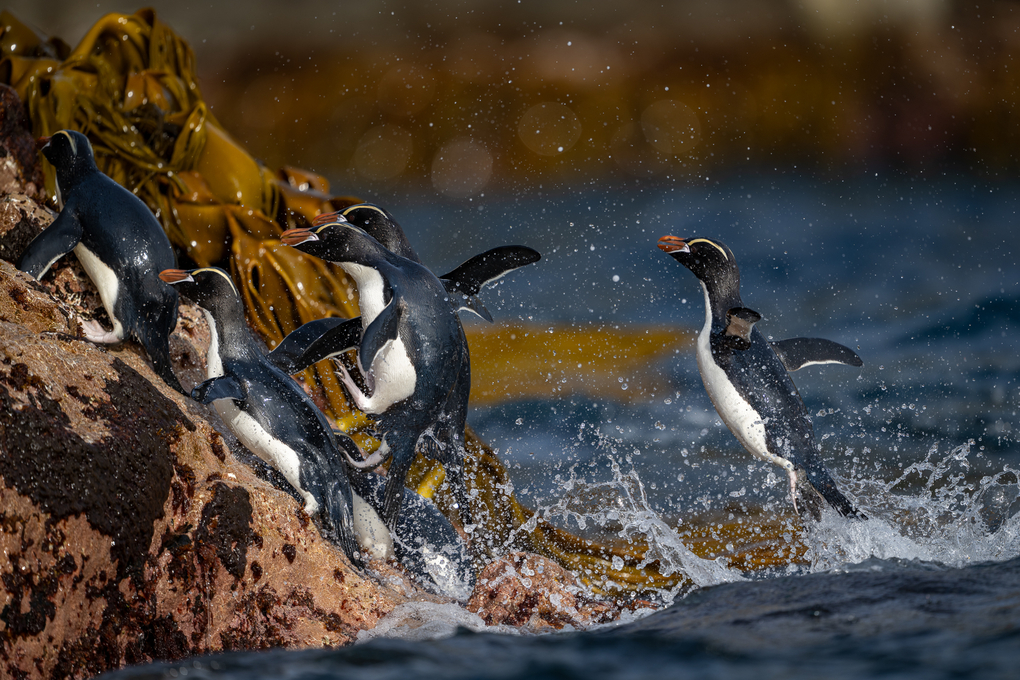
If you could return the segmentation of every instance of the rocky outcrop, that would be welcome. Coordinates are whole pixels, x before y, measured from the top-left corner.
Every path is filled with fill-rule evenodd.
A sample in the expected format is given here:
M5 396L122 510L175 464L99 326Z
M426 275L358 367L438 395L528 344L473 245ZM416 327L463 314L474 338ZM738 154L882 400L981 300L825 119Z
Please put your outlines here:
M0 640L0 675L11 677L85 677L120 665L229 649L346 644L399 603L422 594L393 566L373 563L367 574L354 570L340 550L323 541L296 499L260 478L230 451L230 446L208 423L204 409L162 385L140 350L128 344L118 349L99 348L74 336L76 323L42 285L0 260ZM181 327L175 343L179 359L187 356L191 331ZM181 326L198 322L185 314Z
M54 216L33 180L38 169L22 170L17 160L31 140L23 128L6 129L0 85L0 600L0 678L84 678L125 665L228 650L345 645L403 604L387 624L406 626L404 608L429 616L430 606L457 607L423 591L395 564L372 561L364 572L353 568L340 549L324 541L297 499L270 481L264 467L227 434L214 411L178 394L163 383L136 342L101 348L81 338L81 321L93 318L110 327L96 290L73 255L60 259L41 282L31 278L11 264ZM617 606L587 600L575 576L546 558L520 553L487 566L469 608L485 622L539 629L589 625L618 615ZM170 350L175 371L186 390L204 379L209 330L199 308L182 303Z
M299 502L255 473L259 470L244 463L246 453L210 425L211 411L169 389L153 372L140 346L129 342L117 347L98 347L78 337L83 317L107 321L94 289L73 256L65 258L39 283L10 264L54 215L35 201L37 191L8 150L0 159L0 362L0 677L85 677L126 664L226 650L347 644L402 601L428 598L396 566L373 562L365 573L354 569L340 550L323 540ZM208 330L198 309L183 305L172 345L175 367L188 387L202 378Z

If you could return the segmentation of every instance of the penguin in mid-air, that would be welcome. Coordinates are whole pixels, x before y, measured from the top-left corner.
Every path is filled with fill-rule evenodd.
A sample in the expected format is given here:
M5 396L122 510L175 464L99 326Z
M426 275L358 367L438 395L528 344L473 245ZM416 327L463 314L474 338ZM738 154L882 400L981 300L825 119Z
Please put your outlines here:
M705 294L706 320L697 340L697 362L706 390L722 420L745 448L754 455L783 467L789 475L791 495L798 513L806 511L816 519L820 518L818 495L844 516L866 519L840 491L820 459L810 418L789 373L812 364L838 363L859 367L864 364L855 352L835 342L814 338L797 338L769 343L754 324L762 318L760 314L744 306L740 296L740 275L732 251L722 243L708 238L683 239L665 235L658 242L658 247L690 270L701 282ZM803 502L800 508L797 502L798 494ZM815 493L803 488L805 482Z
M280 472L304 500L304 509L312 517L318 516L324 537L341 547L355 566L363 566L355 527L353 498L344 457L360 459L358 446L346 435L334 433L325 417L296 382L269 361L248 330L240 297L228 274L219 268L187 270L169 269L162 272L160 277L202 308L210 328L211 339L207 357L207 380L192 389L192 398L203 404L211 404L241 443ZM388 541L388 531L374 537L374 541Z
M39 280L56 260L73 250L97 288L104 307L113 324L113 331L106 331L95 320L83 324L86 339L97 343L110 344L133 338L143 344L159 376L175 390L185 393L172 370L169 355L169 338L177 322L177 291L159 279L159 272L175 266L175 258L169 241L158 221L143 201L100 171L96 164L90 142L85 135L73 130L62 130L46 140L41 152L56 169L57 192L64 205L57 218L30 243L19 263L18 268Z
M470 387L470 358L465 348L460 373L441 416L430 435L421 439L427 455L441 462L447 470L463 524L467 527L471 522L463 478L463 434L465 429ZM492 317L477 296L481 289L513 270L538 261L541 257L538 252L525 246L512 245L495 248L471 258L449 273L439 277L449 294L451 303L456 310L468 310L491 323ZM361 319L326 318L305 324L287 336L268 356L289 373L296 373L321 360L334 357L359 345L361 332ZM387 210L372 204L356 204L337 212L320 215L315 219L315 226L322 226L331 222L346 220L361 228L394 254L420 264L420 259L395 218Z
M464 333L445 286L424 266L390 251L362 229L343 219L309 229L291 229L282 234L281 241L306 253L340 265L357 283L361 311L357 366L367 388L363 392L342 363L337 362L342 381L356 407L371 417L383 443L378 451L363 462L349 461L357 467L373 467L392 456L387 478L382 514L390 530L395 530L403 497L404 482L419 440L430 437L448 410L466 363L467 345ZM430 450L460 478L453 452L443 452L434 447ZM337 328L351 329L353 325L342 321Z

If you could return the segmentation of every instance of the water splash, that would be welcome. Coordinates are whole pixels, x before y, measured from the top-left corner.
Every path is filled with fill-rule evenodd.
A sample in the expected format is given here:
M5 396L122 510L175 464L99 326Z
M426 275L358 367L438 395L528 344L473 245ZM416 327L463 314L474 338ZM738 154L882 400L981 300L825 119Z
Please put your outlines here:
M860 478L850 484L871 519L860 523L828 513L809 533L807 557L813 571L828 570L874 558L931 561L955 568L978 562L1003 561L1020 555L1020 515L1013 512L1017 504L1020 473L1006 465L1000 472L982 476L975 473L970 459L973 442L967 442L941 454L937 444L930 447L924 459L908 465L892 482Z
M635 469L623 473L617 459L608 457L612 475L608 481L592 482L579 475L573 466L567 478L559 481L557 498L546 504L540 504L534 516L522 527L522 531L532 531L539 520L562 525L574 523L583 531L594 526L627 542L638 540L647 543L648 548L637 567L641 569L657 561L659 572L666 576L680 572L686 574L696 586L703 587L726 582L743 580L743 576L718 561L707 560L697 556L684 544L675 530L664 521L648 501L644 485ZM657 592L665 604L671 603L683 586L678 586L675 590ZM622 558L616 557L616 568L622 568Z

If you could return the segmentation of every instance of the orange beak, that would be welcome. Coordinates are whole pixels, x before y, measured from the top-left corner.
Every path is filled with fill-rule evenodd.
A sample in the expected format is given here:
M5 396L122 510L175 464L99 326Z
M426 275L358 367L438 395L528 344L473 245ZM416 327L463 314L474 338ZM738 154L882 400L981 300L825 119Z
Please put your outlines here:
M282 233L280 239L283 244L290 246L295 246L308 241L317 240L319 239L311 230L302 228L288 229Z
M659 249L667 253L682 252L690 252L690 249L687 243L682 239L678 237L667 235L659 239L657 245Z
M188 271L179 269L166 269L159 274L159 278L165 282L172 284L187 281L192 281L194 280Z

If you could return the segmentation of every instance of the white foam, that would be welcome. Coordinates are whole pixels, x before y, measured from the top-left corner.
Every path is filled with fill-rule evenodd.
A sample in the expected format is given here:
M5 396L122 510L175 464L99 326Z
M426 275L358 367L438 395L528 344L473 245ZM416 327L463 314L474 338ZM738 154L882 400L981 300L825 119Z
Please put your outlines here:
M519 629L501 625L489 626L477 615L455 604L444 604L428 602L406 602L394 608L391 612L381 619L373 629L358 631L356 644L361 644L377 638L394 638L415 641L422 641L442 639L453 636L459 628L466 628L474 632L487 632L511 634L519 634Z

